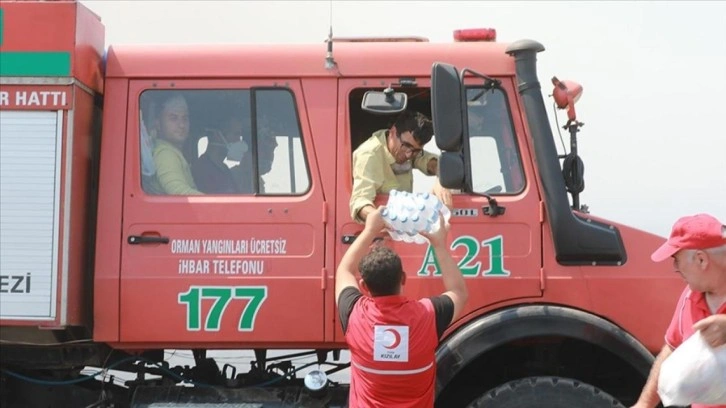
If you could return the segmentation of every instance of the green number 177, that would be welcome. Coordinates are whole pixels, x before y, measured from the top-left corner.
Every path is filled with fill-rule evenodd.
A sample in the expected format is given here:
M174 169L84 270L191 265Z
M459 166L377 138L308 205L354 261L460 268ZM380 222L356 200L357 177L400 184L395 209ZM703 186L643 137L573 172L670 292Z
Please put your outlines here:
M239 287L217 286L191 286L188 291L179 294L178 299L179 304L186 304L187 318L187 331L197 331L201 330L202 310L202 299L212 299L215 300L205 318L204 331L219 331L222 318L229 303L236 299L249 299L242 312L239 320L238 331L253 331L257 314L267 295L267 286L245 286Z

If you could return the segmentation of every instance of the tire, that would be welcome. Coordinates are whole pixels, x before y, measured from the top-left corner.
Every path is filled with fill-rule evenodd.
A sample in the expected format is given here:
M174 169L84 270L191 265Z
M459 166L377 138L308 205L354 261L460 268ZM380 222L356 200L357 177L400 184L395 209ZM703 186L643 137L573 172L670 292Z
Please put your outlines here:
M469 408L590 408L625 408L618 400L601 390L591 385L572 379L557 377L530 377L512 381L496 387L486 392L469 404Z

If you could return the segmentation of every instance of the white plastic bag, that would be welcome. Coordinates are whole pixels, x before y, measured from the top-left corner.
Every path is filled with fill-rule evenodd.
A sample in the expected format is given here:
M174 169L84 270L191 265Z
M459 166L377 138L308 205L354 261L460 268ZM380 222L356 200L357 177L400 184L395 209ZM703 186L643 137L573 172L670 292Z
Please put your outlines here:
M684 342L662 363L658 383L658 393L664 406L682 406L695 403L700 404L726 404L726 345L713 348L706 344L698 331Z

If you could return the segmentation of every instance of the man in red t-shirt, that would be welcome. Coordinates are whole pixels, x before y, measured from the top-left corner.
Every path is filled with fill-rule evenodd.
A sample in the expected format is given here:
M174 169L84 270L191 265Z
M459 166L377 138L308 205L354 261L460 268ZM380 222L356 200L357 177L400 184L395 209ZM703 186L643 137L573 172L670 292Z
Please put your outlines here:
M672 257L675 271L683 276L688 285L684 290L679 300L674 314L665 336L665 345L657 357L645 386L638 401L632 408L654 408L660 400L657 394L658 379L662 362L678 347L696 331L700 331L703 338L712 348L726 345L726 227L714 217L706 214L698 214L680 218L674 225L669 239L651 255L652 261L659 262ZM691 408L726 408L726 405L708 405L693 404Z
M376 236L386 228L379 208L367 214L365 228L345 254L336 272L336 301L346 342L351 352L351 380L349 402L350 408L367 408L432 407L434 403L435 373L435 352L439 339L450 323L460 316L468 295L463 277L451 255L447 243L448 225L440 215L440 228L432 234L424 234L435 252L446 291L439 296L412 300L400 295L406 279L399 256L389 248L381 245L366 252ZM355 274L358 270L361 276L360 285L370 293L370 297L361 294Z

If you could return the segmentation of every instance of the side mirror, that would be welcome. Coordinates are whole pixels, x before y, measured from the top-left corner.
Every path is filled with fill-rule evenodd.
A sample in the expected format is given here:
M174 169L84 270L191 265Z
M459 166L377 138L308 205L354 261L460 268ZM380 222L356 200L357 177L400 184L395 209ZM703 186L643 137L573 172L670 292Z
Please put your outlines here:
M439 181L442 186L449 189L464 189L466 184L466 178L464 158L460 152L451 152L443 151L440 156L438 161L439 169Z
M365 111L377 114L391 114L403 112L407 106L407 93L395 92L392 88L388 88L383 91L367 91L364 95L361 105L361 108Z
M463 108L461 82L456 68L452 65L435 62L432 68L432 115L435 139L438 148L444 151L460 151L463 144Z

